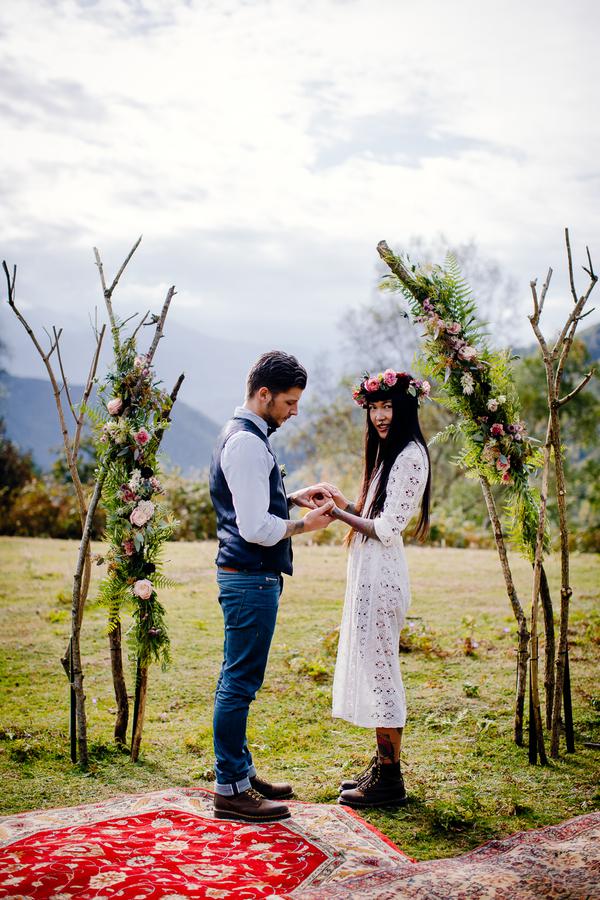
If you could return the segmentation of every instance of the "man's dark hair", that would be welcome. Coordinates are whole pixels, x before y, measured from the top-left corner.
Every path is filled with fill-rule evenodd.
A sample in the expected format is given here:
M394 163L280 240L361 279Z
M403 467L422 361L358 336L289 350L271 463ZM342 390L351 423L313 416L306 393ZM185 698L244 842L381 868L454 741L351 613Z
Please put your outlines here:
M252 367L247 377L247 398L252 397L261 387L265 387L274 395L287 391L295 387L305 389L307 381L307 372L295 357L280 351L269 351L261 356Z

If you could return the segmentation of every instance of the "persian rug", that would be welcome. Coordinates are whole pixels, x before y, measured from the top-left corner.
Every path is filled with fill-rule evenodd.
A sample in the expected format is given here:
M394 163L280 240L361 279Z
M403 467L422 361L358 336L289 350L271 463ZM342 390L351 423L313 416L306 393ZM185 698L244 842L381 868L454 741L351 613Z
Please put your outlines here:
M211 792L201 789L173 789L141 795L126 795L109 801L77 807L24 813L0 819L0 899L5 900L185 900L192 898L311 900L341 898L437 900L472 898L479 900L543 900L554 898L577 900L600 898L600 813L583 816L565 823L493 841L463 856L423 863L414 862L354 812L340 806L291 802L292 820L260 826L213 819Z
M86 806L31 812L0 818L0 898L6 900L181 900L189 898L231 898L238 900L297 897L307 888L317 890L380 870L392 872L413 862L388 840L356 815L339 806L290 802L293 817L280 823L260 825L217 820L212 815L212 793L202 789L173 789L141 795L128 795Z

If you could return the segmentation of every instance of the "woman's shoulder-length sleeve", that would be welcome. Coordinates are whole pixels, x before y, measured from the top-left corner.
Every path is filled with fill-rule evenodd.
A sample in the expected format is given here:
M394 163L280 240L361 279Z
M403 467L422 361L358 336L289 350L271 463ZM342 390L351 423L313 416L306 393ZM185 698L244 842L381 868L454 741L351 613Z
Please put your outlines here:
M413 516L417 508L424 491L428 475L428 463L426 454L416 442L411 442L398 456L390 471L386 492L386 498L382 512L373 522L377 536L384 546L400 545L402 541L402 533Z

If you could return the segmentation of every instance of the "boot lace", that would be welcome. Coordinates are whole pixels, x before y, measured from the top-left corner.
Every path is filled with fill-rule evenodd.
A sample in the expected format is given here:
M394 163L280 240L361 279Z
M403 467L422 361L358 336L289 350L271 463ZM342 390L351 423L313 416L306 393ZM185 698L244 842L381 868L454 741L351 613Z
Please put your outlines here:
M374 755L364 770L357 775L356 778L357 786L369 778L372 771L375 766L376 766L378 759L377 755Z
M363 793L378 784L381 778L381 766L376 757L373 765L368 772L367 772L358 786Z

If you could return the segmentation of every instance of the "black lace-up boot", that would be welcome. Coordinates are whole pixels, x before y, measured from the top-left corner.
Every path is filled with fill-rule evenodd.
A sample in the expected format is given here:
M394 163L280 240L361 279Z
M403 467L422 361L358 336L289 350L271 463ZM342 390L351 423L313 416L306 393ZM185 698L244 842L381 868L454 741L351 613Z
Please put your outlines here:
M399 762L395 763L383 764L377 762L370 771L369 776L359 783L356 788L342 791L338 800L340 804L359 809L369 807L380 808L401 806L406 804L407 798Z
M353 779L347 779L342 781L340 787L340 792L346 790L351 790L359 786L361 782L369 778L372 769L377 763L378 756L375 754L369 762L365 769L361 772Z

